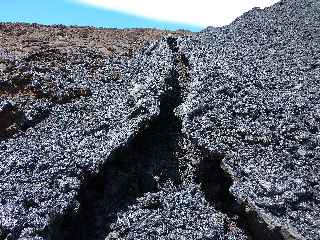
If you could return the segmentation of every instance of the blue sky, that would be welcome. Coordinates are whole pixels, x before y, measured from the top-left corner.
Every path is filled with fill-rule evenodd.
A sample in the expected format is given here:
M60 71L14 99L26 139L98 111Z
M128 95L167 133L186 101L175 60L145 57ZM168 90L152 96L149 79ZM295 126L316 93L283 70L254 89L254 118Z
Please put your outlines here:
M178 29L187 29L193 31L197 31L201 30L201 27L190 24L174 23L174 22L154 20L150 18L135 16L133 14L121 13L121 12L98 7L87 4L77 3L76 1L64 0L6 0L1 2L0 13L0 22L20 22L48 24L60 24L86 26L109 27L121 28L144 27L148 27L173 30Z
M22 22L48 24L58 24L103 27L125 28L142 27L157 28L170 30L183 29L194 31L198 31L208 26L222 26L230 23L237 17L254 7L267 7L275 3L280 0L3 0L0 9L0 22Z

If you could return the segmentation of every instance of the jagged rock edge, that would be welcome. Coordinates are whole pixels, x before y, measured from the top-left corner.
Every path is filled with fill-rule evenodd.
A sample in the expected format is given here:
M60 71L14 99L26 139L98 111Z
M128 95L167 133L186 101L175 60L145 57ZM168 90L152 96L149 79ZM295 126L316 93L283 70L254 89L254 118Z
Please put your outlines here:
M89 183L93 179L101 177L100 175L103 174L103 170L105 165L113 161L114 156L128 148L133 141L137 137L150 127L149 126L154 122L157 121L160 115L160 104L167 95L175 91L175 89L167 82L165 82L165 91L158 96L158 100L159 104L158 106L159 110L156 115L149 116L149 118L142 120L132 134L124 141L112 150L109 155L104 162L100 164L98 168L94 172L84 171L81 181L80 188L77 194L76 203L68 207L63 214L55 214L50 217L48 226L37 234L40 236L47 238L46 237L50 240L60 239L64 239L62 234L66 233L64 232L65 228L74 228L74 220L78 218L79 212L81 189ZM173 78L174 67L168 72L168 76L164 79L169 79ZM174 39L173 37L169 37L164 40L170 39ZM79 205L76 208L73 206L77 204ZM169 48L172 50L171 46L168 44Z
M292 226L284 225L277 223L267 216L267 214L262 213L254 203L255 202L246 199L242 199L238 197L232 193L232 188L237 185L238 181L231 173L231 170L227 166L224 159L221 160L220 166L227 176L232 180L232 184L229 189L230 194L234 197L239 205L243 207L244 211L243 214L245 214L249 225L251 229L255 231L255 233L261 235L257 232L262 230L262 234L275 234L270 237L277 237L276 239L282 240L304 240L305 238L300 235ZM267 235L265 236L268 238L257 238L260 239L269 239ZM275 238L270 238L271 240Z
M240 217L245 219L245 224L248 228L253 239L258 239L269 240L273 239L278 240L297 240L304 239L284 226L273 225L273 223L257 210L257 209L253 204L235 197L230 190L237 182L237 181L229 171L224 163L224 155L219 165L221 169L225 174L225 177L232 180L232 184L228 190L228 191L235 199L239 205L241 212L237 213ZM101 173L103 166L111 161L116 153L127 148L134 139L142 132L147 129L152 122L157 120L159 116L159 111L157 116L151 116L147 121L144 121L128 139L117 147L112 150L104 163L100 166L98 171L93 174L85 176L82 181L81 186L86 185L91 179L96 177ZM65 222L76 217L78 213L71 208L71 211L67 210L64 215L57 215L52 218L48 227L48 231L49 239L58 239ZM197 140L182 131L183 136L190 140L196 147L213 156L216 154L205 147L198 144ZM174 53L179 53L179 48L176 43L177 38L171 37L167 37L167 43L170 49ZM169 92L165 91L159 97L159 102ZM171 63L173 72L175 68L175 63ZM80 191L79 189L78 198L80 197ZM179 114L175 115L180 118ZM174 92L177 89L173 89Z
M247 231L253 240L304 240L304 238L294 231L287 226L280 226L273 223L272 220L262 213L255 207L253 203L234 197L236 196L230 190L235 184L236 186L237 181L228 171L225 167L224 160L224 155L221 159L217 159L216 154L205 147L202 146L197 143L197 140L189 136L185 133L182 133L185 138L189 139L194 146L199 149L206 155L209 155L211 161L220 161L214 166L219 166L219 170L218 168L217 171L223 171L224 174L223 179L231 180L232 184L229 188L223 190L227 191L234 200L237 205L238 212L233 212L233 213L239 217L240 224L244 226L244 230ZM218 209L228 216L233 210L231 210L231 206L229 206L231 211Z
M117 153L122 151L127 148L134 139L145 130L147 129L152 122L156 120L158 116L151 116L147 121L143 121L139 124L137 129L134 132L128 139L118 146L111 151L109 155L104 162L99 165L98 169L93 172L85 171L82 177L79 191L78 191L76 200L78 204L79 203L81 192L82 187L87 185L92 179L97 178L103 171L104 166L109 163L112 162L114 157ZM60 235L64 229L64 225L71 221L75 219L79 213L78 208L74 209L71 205L63 215L56 215L51 218L48 227L45 231L48 235L50 240L60 239ZM46 235L45 232L41 235Z
M253 239L262 240L304 240L304 238L298 234L296 230L289 226L276 224L267 215L260 212L256 206L252 203L242 199L238 198L233 194L231 190L233 186L237 185L237 179L232 175L230 171L227 167L225 163L225 155L221 155L221 159L218 158L219 162L218 165L220 169L224 174L223 178L231 181L231 184L228 189L225 189L235 201L240 212L236 213L241 221L244 221L245 228L244 230L248 231ZM204 155L209 155L213 158L217 159L216 154L209 149L204 146L201 146L196 139L191 136L189 136L186 132L182 131L182 136L190 140L192 144L203 152ZM184 58L188 60L186 56L179 51L179 47L175 42L177 39L174 41L168 41L168 44L173 53L178 53ZM178 110L175 115L183 121L183 115L180 115ZM186 69L188 70L189 66L187 64ZM184 66L185 64L184 60L183 62ZM179 108L180 106L176 107Z

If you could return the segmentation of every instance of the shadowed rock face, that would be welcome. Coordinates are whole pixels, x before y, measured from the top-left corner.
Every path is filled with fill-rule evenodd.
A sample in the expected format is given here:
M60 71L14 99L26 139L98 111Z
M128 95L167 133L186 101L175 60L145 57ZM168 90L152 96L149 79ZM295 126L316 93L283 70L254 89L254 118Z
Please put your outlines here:
M26 54L19 53L9 44L1 49L0 82L0 239L238 239L320 239L320 202L318 150L319 111L320 47L320 4L315 0L286 0L264 10L254 9L240 17L230 25L222 28L209 28L191 36L167 36L158 41L147 43L132 54L112 54L90 47L69 46L71 40L61 48L53 48L44 43L42 49L32 49ZM3 29L16 37L20 30L16 25L0 25ZM84 29L75 31L77 37ZM62 26L53 28L54 32Z

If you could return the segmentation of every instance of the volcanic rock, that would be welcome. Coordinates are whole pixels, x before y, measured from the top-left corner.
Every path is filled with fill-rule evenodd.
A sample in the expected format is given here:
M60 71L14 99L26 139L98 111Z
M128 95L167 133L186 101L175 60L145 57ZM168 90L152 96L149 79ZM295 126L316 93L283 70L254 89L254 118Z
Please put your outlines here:
M276 239L320 239L319 137L320 75L320 3L315 0L284 0L266 9L255 8L237 19L230 25L218 28L210 27L198 33L177 32L173 33L142 30L110 30L15 24L1 24L0 31L6 42L0 50L0 150L0 239L251 239L267 240ZM17 46L27 46L24 52Z

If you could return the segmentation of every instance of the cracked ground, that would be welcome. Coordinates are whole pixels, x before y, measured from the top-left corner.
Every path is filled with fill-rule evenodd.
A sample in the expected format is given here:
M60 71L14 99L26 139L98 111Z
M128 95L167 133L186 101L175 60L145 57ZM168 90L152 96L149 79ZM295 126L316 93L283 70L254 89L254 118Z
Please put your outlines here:
M317 0L284 0L266 9L253 9L237 19L230 25L218 28L209 27L198 33L135 29L123 30L13 24L0 24L0 240L53 239L150 239L285 240L320 239L319 137L320 121L319 79L320 75L320 6Z

